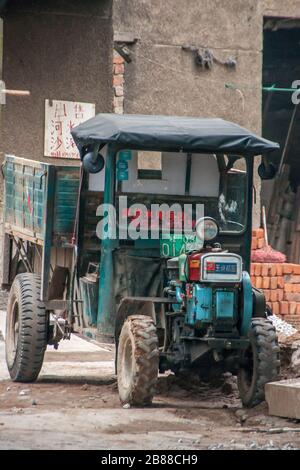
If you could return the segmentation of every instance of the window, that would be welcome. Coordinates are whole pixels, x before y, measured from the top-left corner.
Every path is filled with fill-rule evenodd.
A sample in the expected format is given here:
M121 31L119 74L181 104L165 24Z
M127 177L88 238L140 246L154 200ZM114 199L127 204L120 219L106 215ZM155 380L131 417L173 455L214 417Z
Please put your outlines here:
M162 152L137 151L137 179L162 180Z

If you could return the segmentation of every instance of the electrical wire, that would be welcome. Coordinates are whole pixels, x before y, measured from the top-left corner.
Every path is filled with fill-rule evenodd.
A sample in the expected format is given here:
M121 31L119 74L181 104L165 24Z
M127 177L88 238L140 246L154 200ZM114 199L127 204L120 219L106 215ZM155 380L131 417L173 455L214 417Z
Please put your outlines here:
M151 59L140 53L136 52L131 49L130 54L137 58L142 59L147 62L151 64L156 65L163 69L175 73L178 77L178 74L185 78L186 78L186 72L169 66L154 59ZM224 83L224 89L232 90L239 95L241 99L241 103L243 112L245 112L245 98L244 94L240 86L238 87L235 85ZM201 74L202 75L193 75L191 78L196 81L207 82L210 84L214 83L220 85L220 81L205 77ZM136 104L136 100L131 99L126 96L125 100ZM250 87L245 84L242 88L255 89L257 90L257 87ZM196 91L200 93L199 89Z

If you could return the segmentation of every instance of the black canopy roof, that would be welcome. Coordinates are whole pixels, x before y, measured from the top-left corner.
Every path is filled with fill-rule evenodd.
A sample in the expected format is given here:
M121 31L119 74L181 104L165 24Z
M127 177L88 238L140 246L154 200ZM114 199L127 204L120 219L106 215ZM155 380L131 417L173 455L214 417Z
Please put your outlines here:
M71 133L82 156L82 149L89 145L98 143L103 145L107 143L117 144L124 148L173 150L181 150L195 152L232 153L255 156L279 149L279 144L260 137L234 123L220 119L212 119L148 115L134 115L98 114L98 115L73 129Z

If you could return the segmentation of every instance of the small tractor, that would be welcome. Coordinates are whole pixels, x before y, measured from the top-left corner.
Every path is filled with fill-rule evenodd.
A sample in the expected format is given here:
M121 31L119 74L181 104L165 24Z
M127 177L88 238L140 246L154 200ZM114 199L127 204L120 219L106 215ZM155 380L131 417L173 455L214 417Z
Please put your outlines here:
M221 374L227 371L237 375L239 394L244 406L251 407L264 400L264 384L276 380L279 370L279 351L275 329L268 318L264 294L251 285L250 268L254 158L262 154L259 172L261 179L274 177L269 155L279 144L264 139L237 125L220 119L204 119L180 117L100 114L72 130L72 135L80 153L81 164L77 166L50 164L7 156L4 163L5 193L4 284L11 285L7 314L6 355L8 369L13 381L28 382L36 380L42 366L47 345L58 347L60 341L77 332L88 339L115 342L116 355L115 362L120 400L131 405L150 405L154 396L158 375L170 370L176 374L194 372L206 380L213 371Z

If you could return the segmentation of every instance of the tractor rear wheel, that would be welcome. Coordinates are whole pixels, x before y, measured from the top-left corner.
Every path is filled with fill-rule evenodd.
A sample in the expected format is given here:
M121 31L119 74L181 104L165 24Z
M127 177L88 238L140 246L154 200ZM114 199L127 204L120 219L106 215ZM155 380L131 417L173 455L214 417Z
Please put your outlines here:
M42 366L45 352L47 346L48 316L44 305L40 299L41 282L40 277L34 274L24 273L16 276L11 288L8 303L6 325L6 360L8 369L12 380L19 382L32 382L36 380Z
M155 325L151 317L143 315L134 315L129 317L124 323L121 332L118 345L117 362L118 386L120 401L125 404L137 405L138 406L151 404L155 391L157 381L159 365L159 360L158 339Z
M276 380L278 376L280 366L278 341L275 329L273 325L269 320L261 318L253 318L248 334L250 341L250 345L248 349L243 352L242 364L238 374L238 388L242 402L245 407L252 407L262 402L265 398L265 384Z

